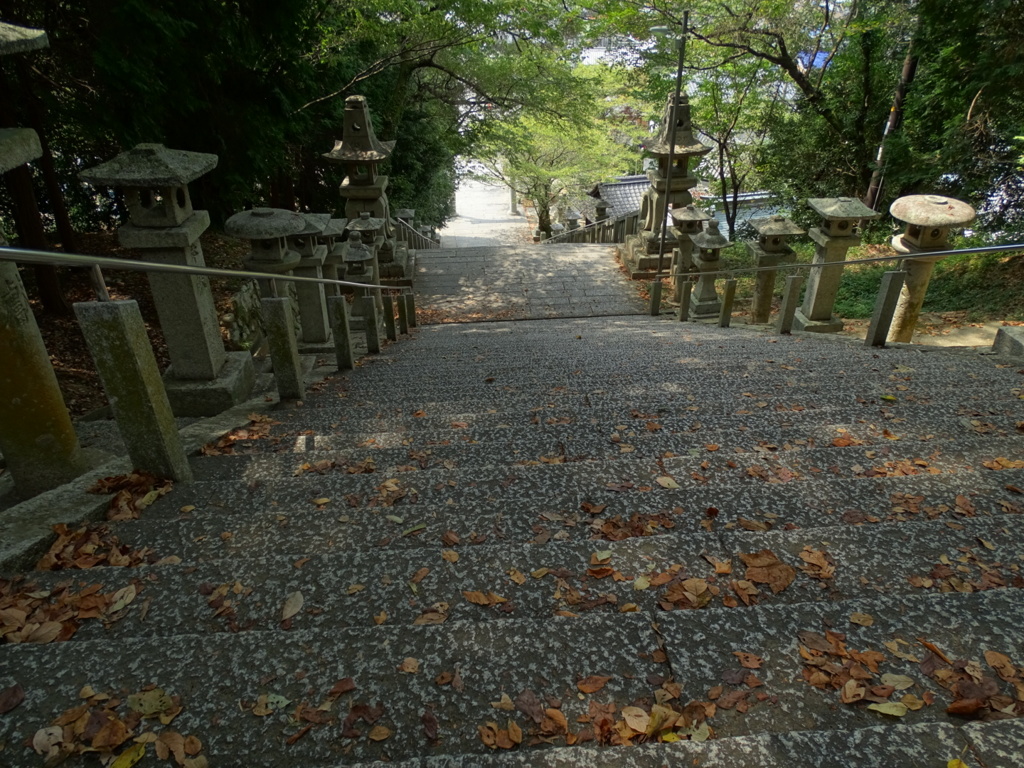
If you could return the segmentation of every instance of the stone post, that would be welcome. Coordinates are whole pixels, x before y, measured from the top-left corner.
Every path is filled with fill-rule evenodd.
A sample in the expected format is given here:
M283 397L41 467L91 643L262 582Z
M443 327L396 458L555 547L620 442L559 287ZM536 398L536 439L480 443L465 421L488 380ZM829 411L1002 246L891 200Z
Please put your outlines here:
M18 494L28 497L46 491L70 481L89 469L71 421L46 349L15 264L0 260L0 447ZM0 237L0 248L7 245Z
M304 398L304 388L302 368L294 326L291 302L286 298L262 298L261 306L276 384L280 398L300 400Z
M517 194L515 189L510 187L509 190L509 214L514 216L519 215Z
M794 328L809 332L837 332L842 330L842 321L833 315L833 309L848 251L861 243L857 227L860 221L875 219L880 215L852 197L834 198L812 198L807 201L809 206L824 219L821 225L810 229L809 236L816 244L813 264L818 265L833 265L813 268L809 271L807 287L802 307L797 310L794 320Z
M689 312L691 320L717 319L722 308L715 287L716 278L713 273L721 270L721 250L732 245L720 232L717 220L712 219L707 222L707 229L689 237L693 244L700 251L696 264L700 273L696 288L696 297L691 301Z
M184 483L192 482L192 473L179 437L171 408L137 303L133 301L75 303L74 309L102 382L130 458L135 468Z
M878 347L884 347L891 324L893 316L906 275L903 270L886 272L883 276L870 323L865 338L865 346Z
M301 214L307 224L303 229L287 237L288 246L300 255L300 260L293 270L296 277L324 278L324 267L328 253L328 246L320 241L330 221L330 214ZM325 288L322 283L295 283L302 332L301 341L306 344L325 344L331 341L330 325L327 313Z
M773 216L766 219L750 220L759 235L759 240L745 243L758 268L777 267L782 260L792 258L793 252L788 243L790 237L805 234L805 231L783 216ZM767 323L770 315L777 273L773 268L755 273L755 288L749 323L754 324Z
M905 254L922 254L921 258L906 259L905 263L906 275L887 341L910 343L935 264L944 257L942 251L949 250L948 238L951 228L964 226L975 218L975 209L962 201L935 195L912 195L899 198L890 206L890 215L907 223L906 231L892 239L892 245L897 252Z
M119 242L126 247L141 250L146 261L184 266L205 267L200 237L210 224L208 212L193 210L187 184L216 167L217 155L171 150L159 144L141 144L109 161L80 173L80 178L94 186L123 188L131 221L118 230ZM168 397L176 414L187 416L212 416L247 399L256 380L249 352L226 353L208 278L204 276L150 273L149 282L171 362L164 378Z
M337 367L339 371L352 370L355 366L355 362L351 340L347 299L343 296L332 296L327 299L328 307L332 320L334 341L335 341Z

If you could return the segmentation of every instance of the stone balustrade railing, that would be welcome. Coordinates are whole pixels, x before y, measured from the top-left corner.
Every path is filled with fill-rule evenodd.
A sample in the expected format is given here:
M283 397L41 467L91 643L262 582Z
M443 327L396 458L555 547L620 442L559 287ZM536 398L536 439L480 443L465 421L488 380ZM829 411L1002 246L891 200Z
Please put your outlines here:
M542 240L543 244L574 243L605 243L610 244L623 243L628 236L636 235L639 217L639 211L633 211L614 218L601 220L584 227L569 229Z
M777 334L788 334L795 328L800 330L798 321L801 313L814 301L812 288L821 282L821 275L831 266L826 262L776 264L734 269L703 269L673 261L669 278L675 317L679 322L716 320L719 327L730 327L738 282L742 279L752 279L755 288L749 324L767 324L770 318L770 310L761 317L756 316L759 288L768 276L773 287L778 270L807 271L807 290L802 307L799 300L806 276L800 274L790 274L786 276L781 305L772 323ZM867 346L884 347L887 341L899 341L892 338L891 333L904 286L912 273L908 267L921 258L919 252L846 261L844 265L896 262L903 268L884 273L864 342ZM1015 328L1001 328L993 346L995 351L1024 356L1024 332ZM942 256L1024 252L1024 244L1008 244L943 251ZM661 315L662 283L659 278L651 283L649 311L652 316ZM716 286L718 280L722 280L722 292L719 298Z
M439 249L441 246L439 237L435 238L417 229L400 216L397 220L396 234L400 242L405 242L410 249L416 250Z
M209 293L208 277L255 280L267 288L259 303L276 386L280 399L300 400L305 396L304 373L291 298L277 284L297 284L325 305L329 320L329 337L339 371L354 369L353 331L364 333L368 354L380 353L382 336L393 341L417 325L413 292L409 286L384 285L361 280L340 280L283 272L229 270L183 264L137 261L10 248L0 239L0 362L11 374L0 378L0 447L17 492L28 497L70 481L92 468L78 440L18 272L17 263L42 264L139 271L187 286L198 284L202 293ZM189 399L168 397L169 374L161 375L136 301L112 301L77 302L73 307L96 367L133 467L181 482L191 481L191 471L179 437L175 416L194 415L190 405L197 400L218 401L224 372L208 381L195 379ZM246 352L246 364L231 379L228 406L251 398L254 384L253 363ZM165 336L181 330L169 325L164 327ZM306 351L322 354L326 350L315 348Z

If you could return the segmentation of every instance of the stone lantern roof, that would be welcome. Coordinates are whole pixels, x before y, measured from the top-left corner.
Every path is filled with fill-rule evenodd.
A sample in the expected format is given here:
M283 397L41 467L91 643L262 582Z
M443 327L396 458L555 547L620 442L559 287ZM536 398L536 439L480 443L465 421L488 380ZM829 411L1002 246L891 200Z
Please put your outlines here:
M48 47L48 39L47 34L44 30L16 25L0 21L0 55L7 55L32 51Z
M324 237L339 237L343 235L344 231L347 227L347 220L340 218L331 218L321 234Z
M808 198L807 203L813 210L827 220L837 220L841 219L854 220L876 219L881 215L865 205L859 199L848 197L838 197L836 198Z
M394 148L396 141L381 141L376 138L365 97L357 95L346 98L342 140L336 141L333 149L321 156L330 161L355 163L378 162L388 159Z
M305 227L301 230L292 234L295 236L323 236L330 221L330 214L300 213L305 221Z
M895 218L910 224L926 227L937 227L944 228L964 225L974 220L976 212L970 205L958 200L936 195L911 195L896 199L890 207L890 214Z
M759 235L767 237L783 237L796 236L806 234L806 232L790 220L780 215L774 215L766 218L756 219L751 219L749 223L752 225Z
M141 188L182 187L216 167L218 160L217 155L168 149L163 145L144 143L124 152L107 162L81 172L79 176L84 181L97 186Z
M225 222L224 231L230 236L247 240L271 240L296 234L308 226L302 214L282 209L266 208L255 208L234 214Z
M711 220L713 217L703 210L692 204L683 207L671 209L670 213L673 220L678 223L687 222L698 222Z
M674 94L669 97L662 121L662 127L657 138L653 144L647 146L647 151L656 157L663 157L667 158L670 153L670 146L672 123L674 118L676 123L675 134L675 147L672 153L675 157L692 156L701 156L710 152L711 148L698 141L693 135L688 98L685 94L680 94L680 101L677 107L673 108Z
M692 242L699 248L707 250L720 250L733 245L719 232L719 221L712 219L707 222L707 228L698 234L690 235Z
M366 231L373 232L380 229L384 223L384 219L371 217L369 212L363 211L358 218L353 219L348 222L348 229L351 231L357 231L362 232Z

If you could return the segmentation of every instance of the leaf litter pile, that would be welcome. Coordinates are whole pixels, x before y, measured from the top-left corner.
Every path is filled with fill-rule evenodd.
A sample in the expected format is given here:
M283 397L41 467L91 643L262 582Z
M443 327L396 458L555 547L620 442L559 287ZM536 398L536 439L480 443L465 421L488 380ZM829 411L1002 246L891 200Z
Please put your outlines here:
M826 629L824 633L805 631L798 633L798 652L803 665L802 677L809 685L822 690L836 690L843 704L865 708L893 717L904 717L908 712L934 705L936 698L935 688L944 688L951 700L945 711L951 715L986 721L1014 718L1024 715L1024 669L1015 666L1009 656L993 650L984 651L985 668L978 660L953 660L936 645L921 637L912 643L899 637L882 643L894 658L917 666L911 669L916 675L882 672L880 666L888 660L885 653L871 649L858 651L848 646L846 634ZM851 623L869 626L874 623L871 615L854 613L850 616Z
M44 759L43 766L55 766L76 755L97 754L112 768L130 768L143 759L151 749L157 758L183 768L208 768L207 758L202 754L203 744L196 735L185 735L168 727L183 709L179 695L171 695L152 684L135 693L99 692L87 685L78 693L82 703L65 711L45 727L39 728L31 739L31 748Z

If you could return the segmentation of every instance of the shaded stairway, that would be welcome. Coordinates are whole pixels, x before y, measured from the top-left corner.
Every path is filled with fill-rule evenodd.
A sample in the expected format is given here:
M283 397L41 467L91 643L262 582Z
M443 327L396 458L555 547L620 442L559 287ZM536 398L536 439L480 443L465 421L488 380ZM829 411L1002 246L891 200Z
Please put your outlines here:
M83 686L123 696L153 684L181 698L174 730L199 738L211 766L338 766L386 761L407 766L706 766L945 765L956 758L971 766L1019 766L1024 742L1021 720L976 721L1021 712L1021 672L992 652L1024 665L1020 565L1022 557L1021 372L1012 361L972 354L908 349L869 350L833 339L778 337L637 316L424 327L413 338L318 388L300 408L277 411L265 437L257 429L193 461L199 483L175 489L135 519L108 525L131 549L150 548L163 564L30 574L36 595L70 584L100 584L104 595L133 584L138 594L115 620L85 620L69 642L4 647L0 690L16 681L27 691L24 704L0 719L1 763L33 766L40 761L23 742L77 703ZM882 712L841 700L858 694L902 705ZM946 714L951 702L978 699L973 718ZM668 710L686 718L667 728ZM146 719L136 731L166 727ZM151 745L141 765L157 764Z

